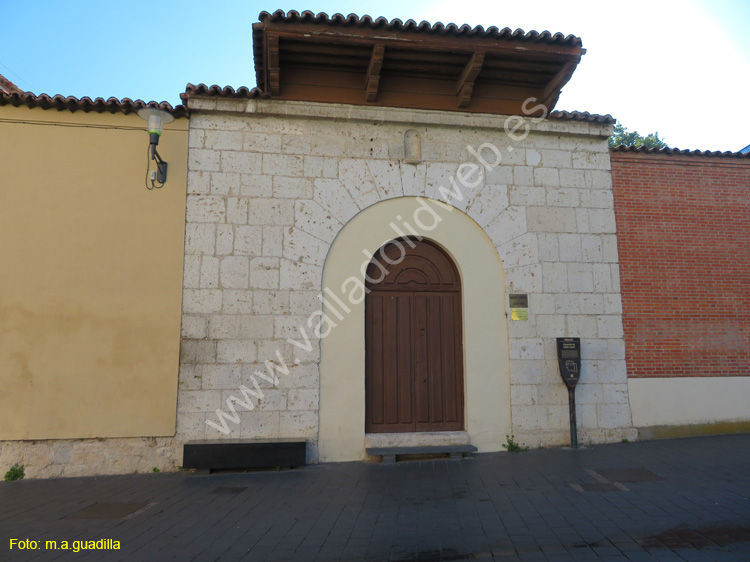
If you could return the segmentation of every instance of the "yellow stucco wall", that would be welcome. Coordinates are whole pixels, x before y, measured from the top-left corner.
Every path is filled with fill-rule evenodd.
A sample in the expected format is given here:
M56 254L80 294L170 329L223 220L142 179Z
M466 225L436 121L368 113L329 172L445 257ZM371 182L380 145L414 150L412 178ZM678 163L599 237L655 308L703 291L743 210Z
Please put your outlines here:
M188 119L182 118L166 126L158 151L169 164L168 182L162 190L147 191L144 184L148 138L144 122L136 115L86 113L0 106L0 360L0 440L146 436L174 435L180 334Z

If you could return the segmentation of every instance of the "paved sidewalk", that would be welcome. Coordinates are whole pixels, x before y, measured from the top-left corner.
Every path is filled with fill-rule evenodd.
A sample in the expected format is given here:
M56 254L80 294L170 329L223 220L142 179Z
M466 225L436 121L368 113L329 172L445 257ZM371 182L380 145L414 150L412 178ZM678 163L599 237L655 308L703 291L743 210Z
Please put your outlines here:
M183 473L28 481L0 483L0 560L257 561L396 561L525 560L573 561L594 560L750 560L750 434L610 445L575 450L557 449L478 455L472 459L408 462L386 465L355 463L319 465L288 471L199 476ZM103 539L120 540L121 550L77 552L45 549L45 540L68 541ZM10 538L40 540L39 550L9 550Z

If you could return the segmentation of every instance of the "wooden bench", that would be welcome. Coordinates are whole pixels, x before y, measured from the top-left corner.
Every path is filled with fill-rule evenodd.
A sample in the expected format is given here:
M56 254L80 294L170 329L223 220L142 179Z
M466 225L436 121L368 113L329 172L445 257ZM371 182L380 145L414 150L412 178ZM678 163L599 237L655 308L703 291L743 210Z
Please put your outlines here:
M192 441L184 444L183 468L196 469L206 471L222 469L237 469L291 467L300 466L306 464L306 439L259 439L255 440Z
M367 455L372 456L380 456L383 463L393 463L397 461L397 456L410 455L426 455L449 454L451 459L460 459L466 454L470 454L477 451L477 447L469 444L461 445L412 446L380 447L374 447L366 448Z

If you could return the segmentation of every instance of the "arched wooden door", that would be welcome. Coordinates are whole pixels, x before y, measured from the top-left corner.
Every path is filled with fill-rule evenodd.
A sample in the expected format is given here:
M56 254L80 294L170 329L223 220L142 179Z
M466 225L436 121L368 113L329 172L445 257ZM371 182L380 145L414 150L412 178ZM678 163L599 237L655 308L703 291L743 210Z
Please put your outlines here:
M461 288L458 270L450 257L436 245L425 240L403 239L389 243L376 253L368 268L367 296L365 304L366 368L366 432L418 432L464 430L464 389L462 339Z

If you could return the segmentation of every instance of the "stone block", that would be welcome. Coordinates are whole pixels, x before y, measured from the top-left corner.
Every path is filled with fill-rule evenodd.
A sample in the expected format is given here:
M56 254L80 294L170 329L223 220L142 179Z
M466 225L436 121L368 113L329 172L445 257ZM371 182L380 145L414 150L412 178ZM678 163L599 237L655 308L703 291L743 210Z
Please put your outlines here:
M593 292L594 288L593 283L593 268L592 264L572 263L567 263L568 282L568 286L581 293L588 292Z
M537 315L554 314L555 312L555 295L544 293L537 293L529 295L529 300L530 312Z
M183 312L189 314L207 314L221 311L222 299L222 291L215 289L185 289L183 292Z
M282 412L280 415L280 432L284 437L293 438L301 438L316 439L318 434L318 416L317 412L300 411L302 412Z
M178 412L211 412L221 407L221 392L218 390L208 390L190 391L186 390L179 393L178 398Z
M322 285L322 267L316 265L284 259L282 258L280 268L280 284L279 288L283 289L300 290L308 291L313 290L319 290Z
M279 411L256 411L244 412L240 413L241 422L240 423L240 439L265 439L276 438L280 436Z
M513 166L513 181L515 186L534 186L534 176L533 171L535 170L531 167L523 166Z
M219 259L212 256L204 256L201 261L200 276L200 288L207 289L216 289L219 285Z
M581 236L577 234L559 234L559 260L563 262L578 262L582 261L582 253Z
M253 363L256 359L256 343L251 340L221 340L217 342L217 363Z
M511 385L511 405L534 405L538 403L537 392L538 386L529 384L530 385Z
M562 150L542 150L542 165L547 168L572 168L571 152Z
M241 190L240 185L240 174L229 173L213 172L211 175L211 183L210 190L213 195L239 195Z
M304 156L304 176L308 178L338 178L338 160L335 158L329 158L317 156Z
M180 352L180 364L211 364L216 362L216 342L212 340L189 340L185 339L181 341Z
M241 174L241 187L240 189L241 195L258 198L270 198L273 194L273 189L272 178L273 177L255 174Z
M211 178L211 173L202 171L189 171L187 177L187 194L207 194L210 192Z
M199 315L191 315L185 314L182 319L181 334L181 338L192 339L201 339L207 337L207 317Z
M592 189L604 189L611 190L612 186L612 181L610 172L598 170L586 170L584 173L585 183L586 187Z
M559 315L564 314L578 314L580 311L580 295L577 293L563 293L555 295L555 313Z
M568 315L566 318L567 330L566 335L569 337L592 338L597 337L597 325L596 316L584 315Z
M401 173L398 164L391 161L368 159L366 161L369 172L374 184L377 188L380 200L403 196L403 187L401 181Z
M614 210L612 209L588 209L590 231L593 233L602 233L607 234L616 232L616 226Z
M313 197L313 184L309 179L302 177L273 176L273 197L280 198L303 199L309 199Z
M568 291L568 280L567 267L565 263L549 262L542 264L542 272L543 280L542 285L545 293L563 293Z
M254 291L253 296L253 312L256 314L264 314L268 315L285 314L289 312L289 291Z
M221 259L220 270L220 281L223 288L228 289L247 289L249 285L249 267L248 258L244 256L228 256Z
M209 172L220 171L220 152L212 150L200 149L190 149L188 155L188 171L200 171Z
M581 191L581 200L580 202L582 207L612 209L614 205L612 191L608 189L590 189Z
M563 169L559 169L560 186L564 187L582 188L586 186L585 181L585 174L583 170ZM581 200L585 196L581 193Z
M251 314L253 311L253 292L246 290L223 290L223 303L222 312L225 314Z
M537 335L542 338L550 338L563 337L565 334L565 319L563 316L551 314L547 315L536 314L536 327Z
M317 411L319 406L319 393L318 389L290 389L288 392L288 409L291 411L298 410Z
M240 336L240 317L237 315L226 315L217 314L210 316L208 324L208 336L213 339L238 339Z
M259 256L262 254L263 228L259 226L240 226L236 228L236 233L234 243L234 254L240 256Z
M608 153L598 153L578 151L572 154L572 167L576 169L599 170L610 170L610 157Z
M600 293L606 293L614 291L611 277L611 266L608 264L593 264L592 270L593 274L593 283L594 291Z
M582 253L582 261L587 262L603 262L602 241L599 236L589 235L581 235Z
M630 409L628 404L600 404L596 406L597 410L598 427L605 429L609 429L631 427L632 423Z
M224 222L226 213L225 202L223 198L219 196L199 195L187 195L186 219L188 223L211 223Z
M262 255L265 257L281 257L283 252L283 227L264 226L262 229Z
M232 391L238 391L241 381L242 367L239 365L204 365L202 368L202 388L205 390L228 389Z
M509 189L509 202L511 205L526 206L544 206L546 203L546 188L531 186L511 186Z
M241 152L235 152L223 151L221 154L221 171L230 173L253 174L261 174L261 155L253 153ZM263 173L266 173L264 169Z
M274 316L268 315L252 315L248 313L244 313L240 318L240 324L239 337L242 339L267 339L273 337L274 321Z
M233 224L242 225L247 223L248 207L249 200L245 198L228 197L226 201L227 211L227 222Z
M314 200L319 203L322 207L342 224L347 224L345 223L360 211L352 196L341 182L337 180L323 179L319 179L314 182L315 186L314 193Z
M245 132L243 135L243 150L249 152L258 152L262 153L266 152L273 153L281 153L281 135L275 134L267 134L255 132Z
M542 292L542 266L538 263L524 266L508 268L505 272L508 292L531 293Z
M475 220L479 225L484 227L495 219L503 211L509 206L508 190L507 186L495 185L486 185L484 189L475 196L469 203L467 210L467 214Z
M267 153L262 155L263 160L262 169L264 175L295 177L302 177L304 174L304 158L300 156L284 154L269 154Z
M185 288L199 288L200 284L201 255L194 255L190 254L185 256L184 261L183 286Z
M303 231L316 237L326 242L331 243L343 225L329 213L314 201L306 200L299 200L295 202L295 226Z
M243 148L242 133L237 131L209 130L205 132L204 142L205 148L215 150L222 150L241 151Z
M300 261L314 265L322 266L328 251L329 245L321 240L305 232L298 228L293 227L286 230L284 236L284 257L293 261Z
M573 208L528 207L526 210L529 231L546 232L574 233L577 232L576 214Z
M624 335L623 330L622 319L620 315L602 315L597 318L598 326L598 331L599 337L606 338L622 338Z
M527 232L527 222L525 209L522 207L508 207L497 216L484 230L496 247L501 245Z
M537 236L538 240L539 258L542 262L560 261L559 242L559 235L556 234L540 233Z
M560 187L559 173L556 168L534 168L534 185L542 187Z
M234 246L234 226L230 224L218 224L216 227L216 248L215 253L219 256L232 254Z
M509 341L510 357L512 359L531 360L536 359L544 359L544 354L543 343L541 339L531 338L529 339L512 339Z
M255 258L250 261L250 287L254 289L279 289L279 258L268 258L262 257L260 258Z
M604 307L603 296L600 294L589 293L591 294L580 294L580 312L583 314L604 314ZM601 337L607 337L600 334Z
M257 198L259 199L253 199L249 207L248 216L248 223L251 225L268 225L279 226L292 225L294 222L294 200L288 200Z

